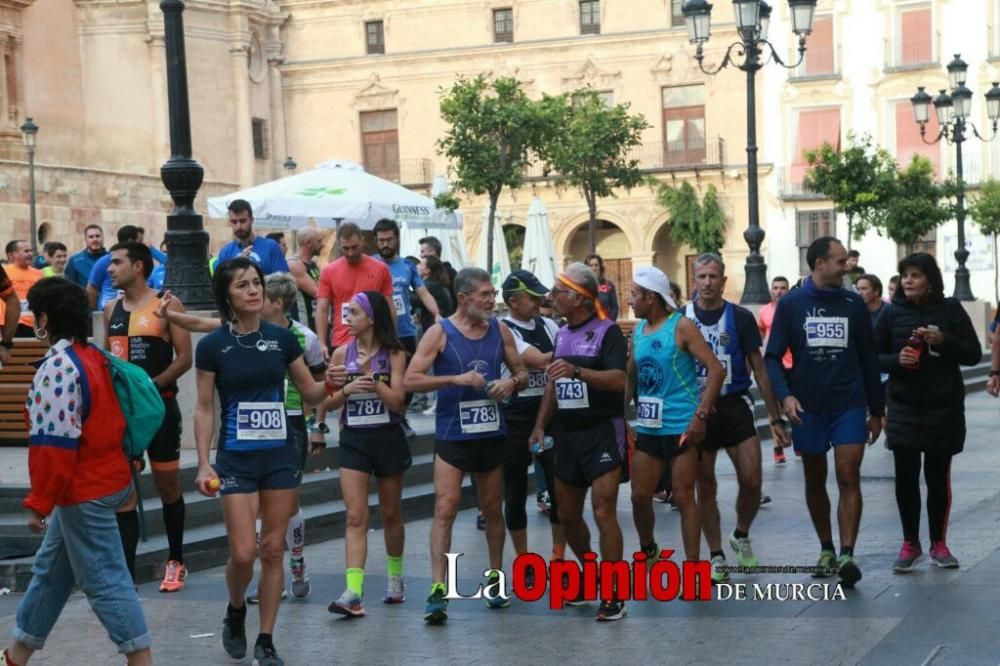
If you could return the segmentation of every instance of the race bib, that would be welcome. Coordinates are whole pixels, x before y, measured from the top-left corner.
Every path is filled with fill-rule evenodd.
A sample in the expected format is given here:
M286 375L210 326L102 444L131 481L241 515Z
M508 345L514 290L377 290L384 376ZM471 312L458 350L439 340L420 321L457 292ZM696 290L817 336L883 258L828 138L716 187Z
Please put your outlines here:
M731 375L732 369L731 356L728 354L717 354L717 358L722 366L724 371L724 375L723 388L731 384ZM707 382L707 378L708 372L706 367L697 361L695 365L698 381L703 387Z
M557 379L555 385L557 402L560 409L584 409L589 408L589 400L588 387L586 383L582 381L574 379Z
M350 309L349 311L349 303L344 302L346 303L342 303L341 310L342 310L341 323L345 325L349 323L348 321Z
M637 409L637 425L652 429L660 429L662 426L662 410L663 402L661 398L650 397L646 396L640 396L638 400Z
M544 371L536 370L530 370L528 377L528 384L527 388L518 392L519 397L538 397L543 395L547 380L546 376Z
M390 415L384 402L379 398L375 392L369 393L353 394L349 396L345 407L346 411L346 422L348 426L358 426L381 425L390 423Z
M847 317L807 317L804 325L808 348L824 348L828 347L846 349L848 345L849 322Z
M397 315L402 315L406 314L406 310L404 300L401 295L395 294L393 296L393 302Z
M497 401L490 399L485 400L465 401L459 403L460 428L463 434L470 434L496 432L500 429L500 421Z
M277 440L283 440L287 438L287 433L284 406L281 402L240 402L237 407L237 440L248 441Z

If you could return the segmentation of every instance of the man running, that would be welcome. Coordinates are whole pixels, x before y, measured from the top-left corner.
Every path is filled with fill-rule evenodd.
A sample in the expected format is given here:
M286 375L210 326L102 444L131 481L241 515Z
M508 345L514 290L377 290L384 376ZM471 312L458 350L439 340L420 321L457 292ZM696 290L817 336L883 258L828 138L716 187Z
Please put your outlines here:
M718 450L725 449L735 468L739 487L736 505L736 526L729 538L729 544L738 553L740 566L755 567L759 563L753 552L749 531L761 503L761 457L753 401L749 394L752 370L770 416L772 432L776 445L789 446L779 405L772 390L760 351L761 341L756 321L751 311L722 299L727 280L724 263L717 254L704 254L695 259L694 268L698 300L685 306L685 315L696 324L723 367L725 374L720 398L715 402L715 412L709 417L698 470L697 490L703 530L710 550L713 582L722 582L728 578L721 541L720 516L716 500L717 488L715 466ZM706 375L704 366L698 364L698 372L704 383Z
M156 315L162 299L146 282L153 269L153 259L148 247L136 240L117 244L111 248L108 271L114 288L124 293L104 306L106 348L114 355L142 367L158 387L165 406L165 416L160 429L147 450L155 484L162 503L162 515L168 546L168 559L160 592L174 592L184 589L186 573L183 550L185 504L180 485L180 445L183 421L176 397L178 389L177 380L192 366L192 347L189 331ZM130 572L135 579L135 556L140 532L134 494L116 514ZM183 311L181 304L176 302L169 306L175 312Z
M795 450L803 456L807 507L822 548L815 577L838 572L842 584L850 588L863 577L854 555L862 509L860 471L866 439L870 444L879 437L885 398L880 385L878 362L869 314L860 296L841 287L847 270L847 251L836 237L820 237L807 249L807 260L811 273L801 288L790 293L778 303L766 353L767 371L792 425ZM839 560L834 549L830 517L830 501L826 490L827 454L832 445L834 451L835 471L839 489L838 518L841 548ZM787 379L780 359L788 348L793 352L794 365Z
M278 243L272 239L256 235L253 228L254 220L251 204L243 199L235 199L228 206L228 216L234 239L221 248L218 256L217 265L238 256L243 256L249 258L260 266L265 276L277 272L288 272L289 268L284 253Z
M580 561L591 549L589 529L583 519L583 509L587 491L591 491L594 516L600 535L600 555L604 561L621 561L623 556L623 540L616 513L619 483L628 478L623 472L626 442L624 411L627 345L621 330L609 317L598 297L598 277L583 263L572 263L558 278L558 283L550 292L555 308L567 320L567 326L559 330L555 343L554 360L547 369L548 381L530 441L542 441L547 427L554 417L553 437L555 444L555 487L559 517L569 544ZM602 600L596 617L597 621L614 621L624 617L627 611L621 598L627 591L616 591L615 598Z
M776 276L771 280L770 293L771 301L762 307L758 313L760 334L766 344L777 304L783 296L789 292L790 286L788 279L783 276ZM787 464L783 446L775 443L773 450L773 462L777 465ZM782 359L783 365L787 371L792 368L792 355L789 351Z
M295 280L298 290L297 298L290 312L292 318L304 324L311 330L315 331L315 316L320 270L314 259L322 250L324 241L322 233L317 229L305 226L296 233L297 247L297 253L287 260L289 272Z
M663 272L653 266L636 270L630 293L630 303L638 321L632 336L632 351L628 366L628 386L636 401L638 419L636 444L631 463L633 516L642 549L649 561L659 560L660 550L654 538L655 515L653 509L653 495L663 474L671 470L673 501L681 513L681 528L686 560L695 561L700 559L701 518L694 494L701 445L705 438L707 421L722 387L724 370L696 326L680 313L670 291L670 284ZM699 390L695 359L707 369L705 391Z
M521 387L527 387L528 377L510 331L492 316L496 294L487 271L470 267L457 272L455 284L459 304L455 314L426 331L406 372L405 389L412 392L439 392L436 413L434 479L436 497L431 536L432 585L423 619L434 624L447 620L445 553L450 551L452 528L459 505L462 482L466 472L474 476L478 492L479 508L485 519L491 571L488 584L497 585L502 564L505 529L501 508L503 492L502 470L505 430L499 404L510 397ZM495 596L488 599L488 606L495 609L510 606L509 598ZM511 369L511 378L501 379L502 363ZM434 375L426 374L433 365Z

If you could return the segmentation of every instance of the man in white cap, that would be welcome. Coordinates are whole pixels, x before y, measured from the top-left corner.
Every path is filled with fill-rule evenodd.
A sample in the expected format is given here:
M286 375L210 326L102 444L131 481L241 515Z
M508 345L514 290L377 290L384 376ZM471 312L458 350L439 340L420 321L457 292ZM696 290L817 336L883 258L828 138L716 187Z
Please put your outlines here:
M722 367L696 326L679 312L671 294L670 283L662 271L654 267L641 267L634 274L630 295L630 303L639 321L633 331L628 369L627 395L634 396L637 408L636 443L631 466L633 516L642 549L649 562L658 559L660 551L654 537L653 495L663 474L671 466L674 498L681 513L681 528L686 560L699 561L701 522L694 494L699 455L697 451L705 437L707 420L721 389L724 375ZM700 390L695 364L696 360L708 369L705 391Z

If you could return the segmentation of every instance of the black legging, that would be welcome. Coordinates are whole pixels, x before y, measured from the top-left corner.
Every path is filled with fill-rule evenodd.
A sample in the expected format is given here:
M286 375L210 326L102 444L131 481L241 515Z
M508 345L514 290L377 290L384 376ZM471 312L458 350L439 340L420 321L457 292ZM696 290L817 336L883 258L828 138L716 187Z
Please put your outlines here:
M895 468L895 493L902 524L904 539L914 544L919 543L921 500L919 480L923 455L923 467L925 482L927 486L927 509L930 538L932 543L945 540L951 503L950 469L952 454L933 454L910 450L894 450Z

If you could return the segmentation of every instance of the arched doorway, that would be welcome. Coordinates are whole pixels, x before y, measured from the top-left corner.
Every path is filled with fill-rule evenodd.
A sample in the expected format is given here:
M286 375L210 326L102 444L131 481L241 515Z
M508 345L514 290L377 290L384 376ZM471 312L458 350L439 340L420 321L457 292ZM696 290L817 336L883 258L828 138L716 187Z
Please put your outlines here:
M684 299L689 300L694 288L693 283L693 273L690 269L696 256L695 251L686 245L677 243L671 236L669 223L664 222L654 235L650 249L654 252L653 265L663 271L669 279L679 285Z
M619 318L629 318L631 314L628 304L628 297L631 287L633 270L631 257L632 248L625 231L610 221L598 219L596 226L596 251L604 260L605 278L614 283L618 293L620 309ZM566 263L581 261L589 254L588 224L584 222L570 237L566 249Z
M505 242L507 247L511 269L515 270L522 267L523 251L525 238L526 228L518 224L504 224L502 228Z

